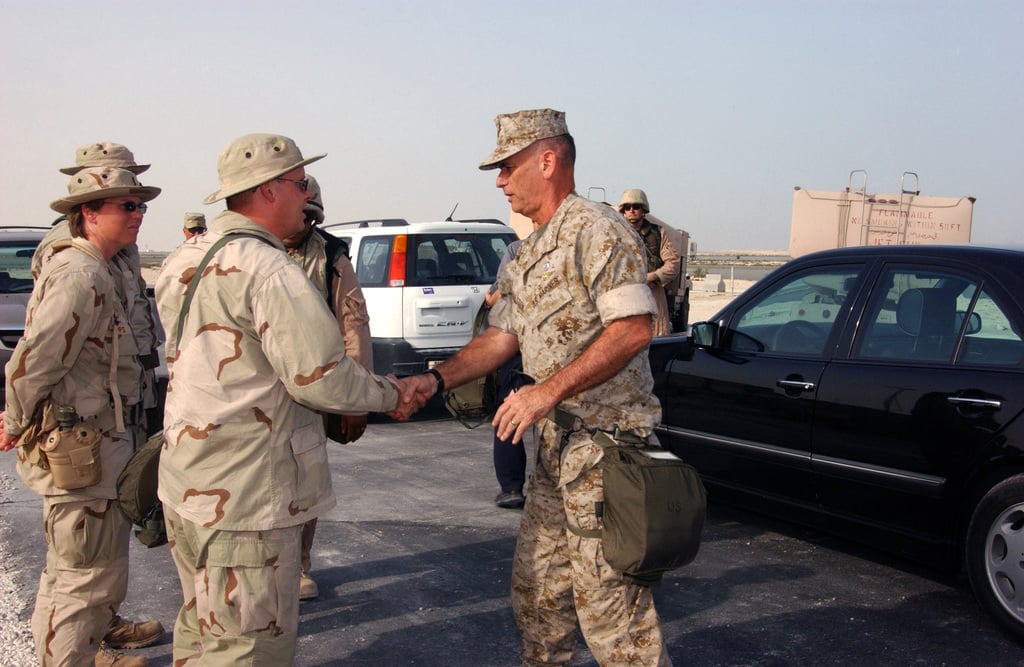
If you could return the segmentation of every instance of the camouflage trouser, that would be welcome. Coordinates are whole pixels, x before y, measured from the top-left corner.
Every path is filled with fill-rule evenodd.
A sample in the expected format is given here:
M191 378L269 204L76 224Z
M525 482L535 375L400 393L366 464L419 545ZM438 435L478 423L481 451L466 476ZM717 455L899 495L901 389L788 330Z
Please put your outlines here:
M309 573L311 569L311 551L315 535L317 523L317 519L313 518L302 525L301 536L301 568L303 572Z
M301 526L262 531L223 531L205 528L182 518L165 505L164 510L171 554L179 575L184 602L175 621L173 644L174 666L179 667L194 665L236 665L279 667L292 664L297 636Z
M543 419L538 425L538 461L526 493L526 501L515 552L512 580L512 606L522 639L521 657L523 665L569 665L577 640L577 620L593 656L602 667L620 665L671 666L665 650L650 588L635 585L605 562L600 538L583 538L566 529L568 522L582 531L599 530L601 523L594 513L594 503L603 500L602 465L585 465L572 457L593 456L595 446L567 449L560 470L580 470L580 474L562 488L558 488L559 471L549 472L558 465L559 430L550 422Z
M130 524L114 500L103 499L58 503L44 496L44 527L47 544L46 566L41 575L31 624L39 666L90 666L111 620L127 593Z

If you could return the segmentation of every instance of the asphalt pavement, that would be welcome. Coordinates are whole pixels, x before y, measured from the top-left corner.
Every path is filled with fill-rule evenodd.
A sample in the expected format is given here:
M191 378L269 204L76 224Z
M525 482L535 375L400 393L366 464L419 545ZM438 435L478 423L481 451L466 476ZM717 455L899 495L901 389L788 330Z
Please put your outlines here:
M491 461L491 431L487 426L470 431L449 418L422 418L410 423L374 422L358 443L331 446L330 462L339 506L320 520L313 555L313 575L320 587L320 599L302 603L296 665L382 666L401 665L477 667L517 665L518 638L508 601L511 561L520 512L495 508L492 497L498 492ZM994 627L976 605L965 584L819 533L716 505L713 498L701 552L694 563L665 577L654 593L670 655L675 665L1024 665L1023 648ZM14 471L14 454L0 455L0 533L6 558L3 569L24 603L17 617L26 628L45 551L39 498L24 490ZM166 547L148 549L133 539L129 595L120 612L129 619L157 618L170 630L181 602L179 584ZM172 665L170 635L161 644L138 651L157 667ZM572 665L595 665L582 642Z

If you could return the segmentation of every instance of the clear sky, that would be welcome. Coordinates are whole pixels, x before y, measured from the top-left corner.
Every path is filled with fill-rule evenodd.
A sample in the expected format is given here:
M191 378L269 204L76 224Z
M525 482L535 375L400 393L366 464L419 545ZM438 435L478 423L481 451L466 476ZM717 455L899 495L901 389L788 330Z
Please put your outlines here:
M579 193L617 202L623 188L643 187L658 218L688 231L700 250L787 249L793 189L841 190L853 169L867 170L869 192L895 193L904 170L918 173L922 194L948 197L975 196L973 243L1018 243L1021 212L1014 208L1024 171L1024 3L1018 0L902 1L731 1L604 2L427 0L322 1L207 0L78 2L49 0L0 0L0 144L7 156L0 174L2 224L48 225L56 215L47 206L66 192L67 178L56 170L72 164L75 146L105 139L130 146L138 160L154 165L140 180L164 188L148 212L138 243L142 249L169 250L178 244L184 211L204 211L211 219L224 204L202 205L202 198L218 189L216 157L233 138L255 131L292 136L306 154L329 153L310 168L323 187L328 221L384 217L443 219L458 203L457 217L508 217L508 204L494 185L494 173L476 169L495 144L494 115L537 106L563 110L578 147L576 180Z

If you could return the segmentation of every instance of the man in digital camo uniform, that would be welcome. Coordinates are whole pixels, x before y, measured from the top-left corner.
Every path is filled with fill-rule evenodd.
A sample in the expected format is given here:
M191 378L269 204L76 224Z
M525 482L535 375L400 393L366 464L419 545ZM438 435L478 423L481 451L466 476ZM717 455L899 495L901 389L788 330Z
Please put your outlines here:
M307 173L309 198L305 207L305 228L300 234L283 240L288 252L296 260L330 306L345 344L345 354L369 372L373 371L372 345L365 299L351 262L344 253L338 252L329 268L326 239L314 228L325 220L325 213L321 190L317 180ZM317 583L308 575L311 569L311 550L315 535L317 522L315 518L303 524L302 532L300 585L299 596L301 600L313 599L319 596ZM354 442L364 433L368 418L367 412L340 415L345 442ZM333 273L334 279L328 280L329 273Z
M646 193L640 189L628 189L623 192L618 208L625 218L641 236L647 260L647 283L658 307L658 313L653 323L653 336L663 336L671 333L666 287L678 276L680 268L680 257L668 233L660 226L648 220L646 216L650 213L650 207Z
M27 308L26 327L7 367L7 403L0 427L0 452L18 444L18 473L28 488L42 495L47 557L37 593L32 625L39 665L145 667L147 660L110 650L112 633L124 648L148 645L163 635L159 623L121 623L120 631L111 624L127 591L130 524L117 504L116 478L145 435L142 412L141 365L126 306L118 291L119 273L112 259L136 240L147 202L158 196L160 189L141 185L134 174L124 169L106 167L81 170L68 183L68 196L51 203L51 208L67 216L70 239L54 244L35 285Z
M600 538L588 537L602 527L594 505L603 500L603 451L586 429L627 430L639 439L648 439L661 414L646 353L656 307L645 283L646 274L639 237L615 211L576 195L574 177L575 148L562 112L542 108L497 116L498 146L479 168L499 170L496 181L515 211L532 219L534 228L496 284L502 295L490 314L490 328L437 368L412 379L420 396L485 375L521 349L525 371L537 381L511 394L499 408L493 421L500 437L513 436L516 441L535 423L538 458L528 486L512 572L512 607L522 638L521 658L524 666L569 665L577 642L577 621L596 661L602 665L669 665L650 589L634 583L605 562ZM571 415L569 429L559 425L565 415Z
M335 506L320 411L395 411L401 382L372 375L345 355L345 346L329 307L302 270L287 254L281 240L302 232L307 192L303 166L323 157L304 158L293 141L280 135L254 134L235 139L221 154L217 165L221 188L206 199L206 204L226 199L227 208L210 223L208 231L183 243L165 259L156 283L158 307L167 333L167 357L170 376L165 409L165 442L159 468L159 496L164 505L169 543L184 595L174 629L174 662L179 667L196 664L290 665L293 661L297 636L301 525ZM197 275L198 264L225 235L251 234L232 239L213 253L206 269ZM187 286L193 278L199 281L188 311L182 313Z

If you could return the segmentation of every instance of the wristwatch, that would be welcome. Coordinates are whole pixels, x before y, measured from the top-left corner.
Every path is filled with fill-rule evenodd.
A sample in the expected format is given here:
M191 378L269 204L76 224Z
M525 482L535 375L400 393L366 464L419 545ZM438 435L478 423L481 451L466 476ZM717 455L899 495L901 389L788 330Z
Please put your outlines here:
M443 392L445 387L445 383L443 378L439 372L436 368L429 368L426 373L433 375L437 382L437 386L435 394Z

